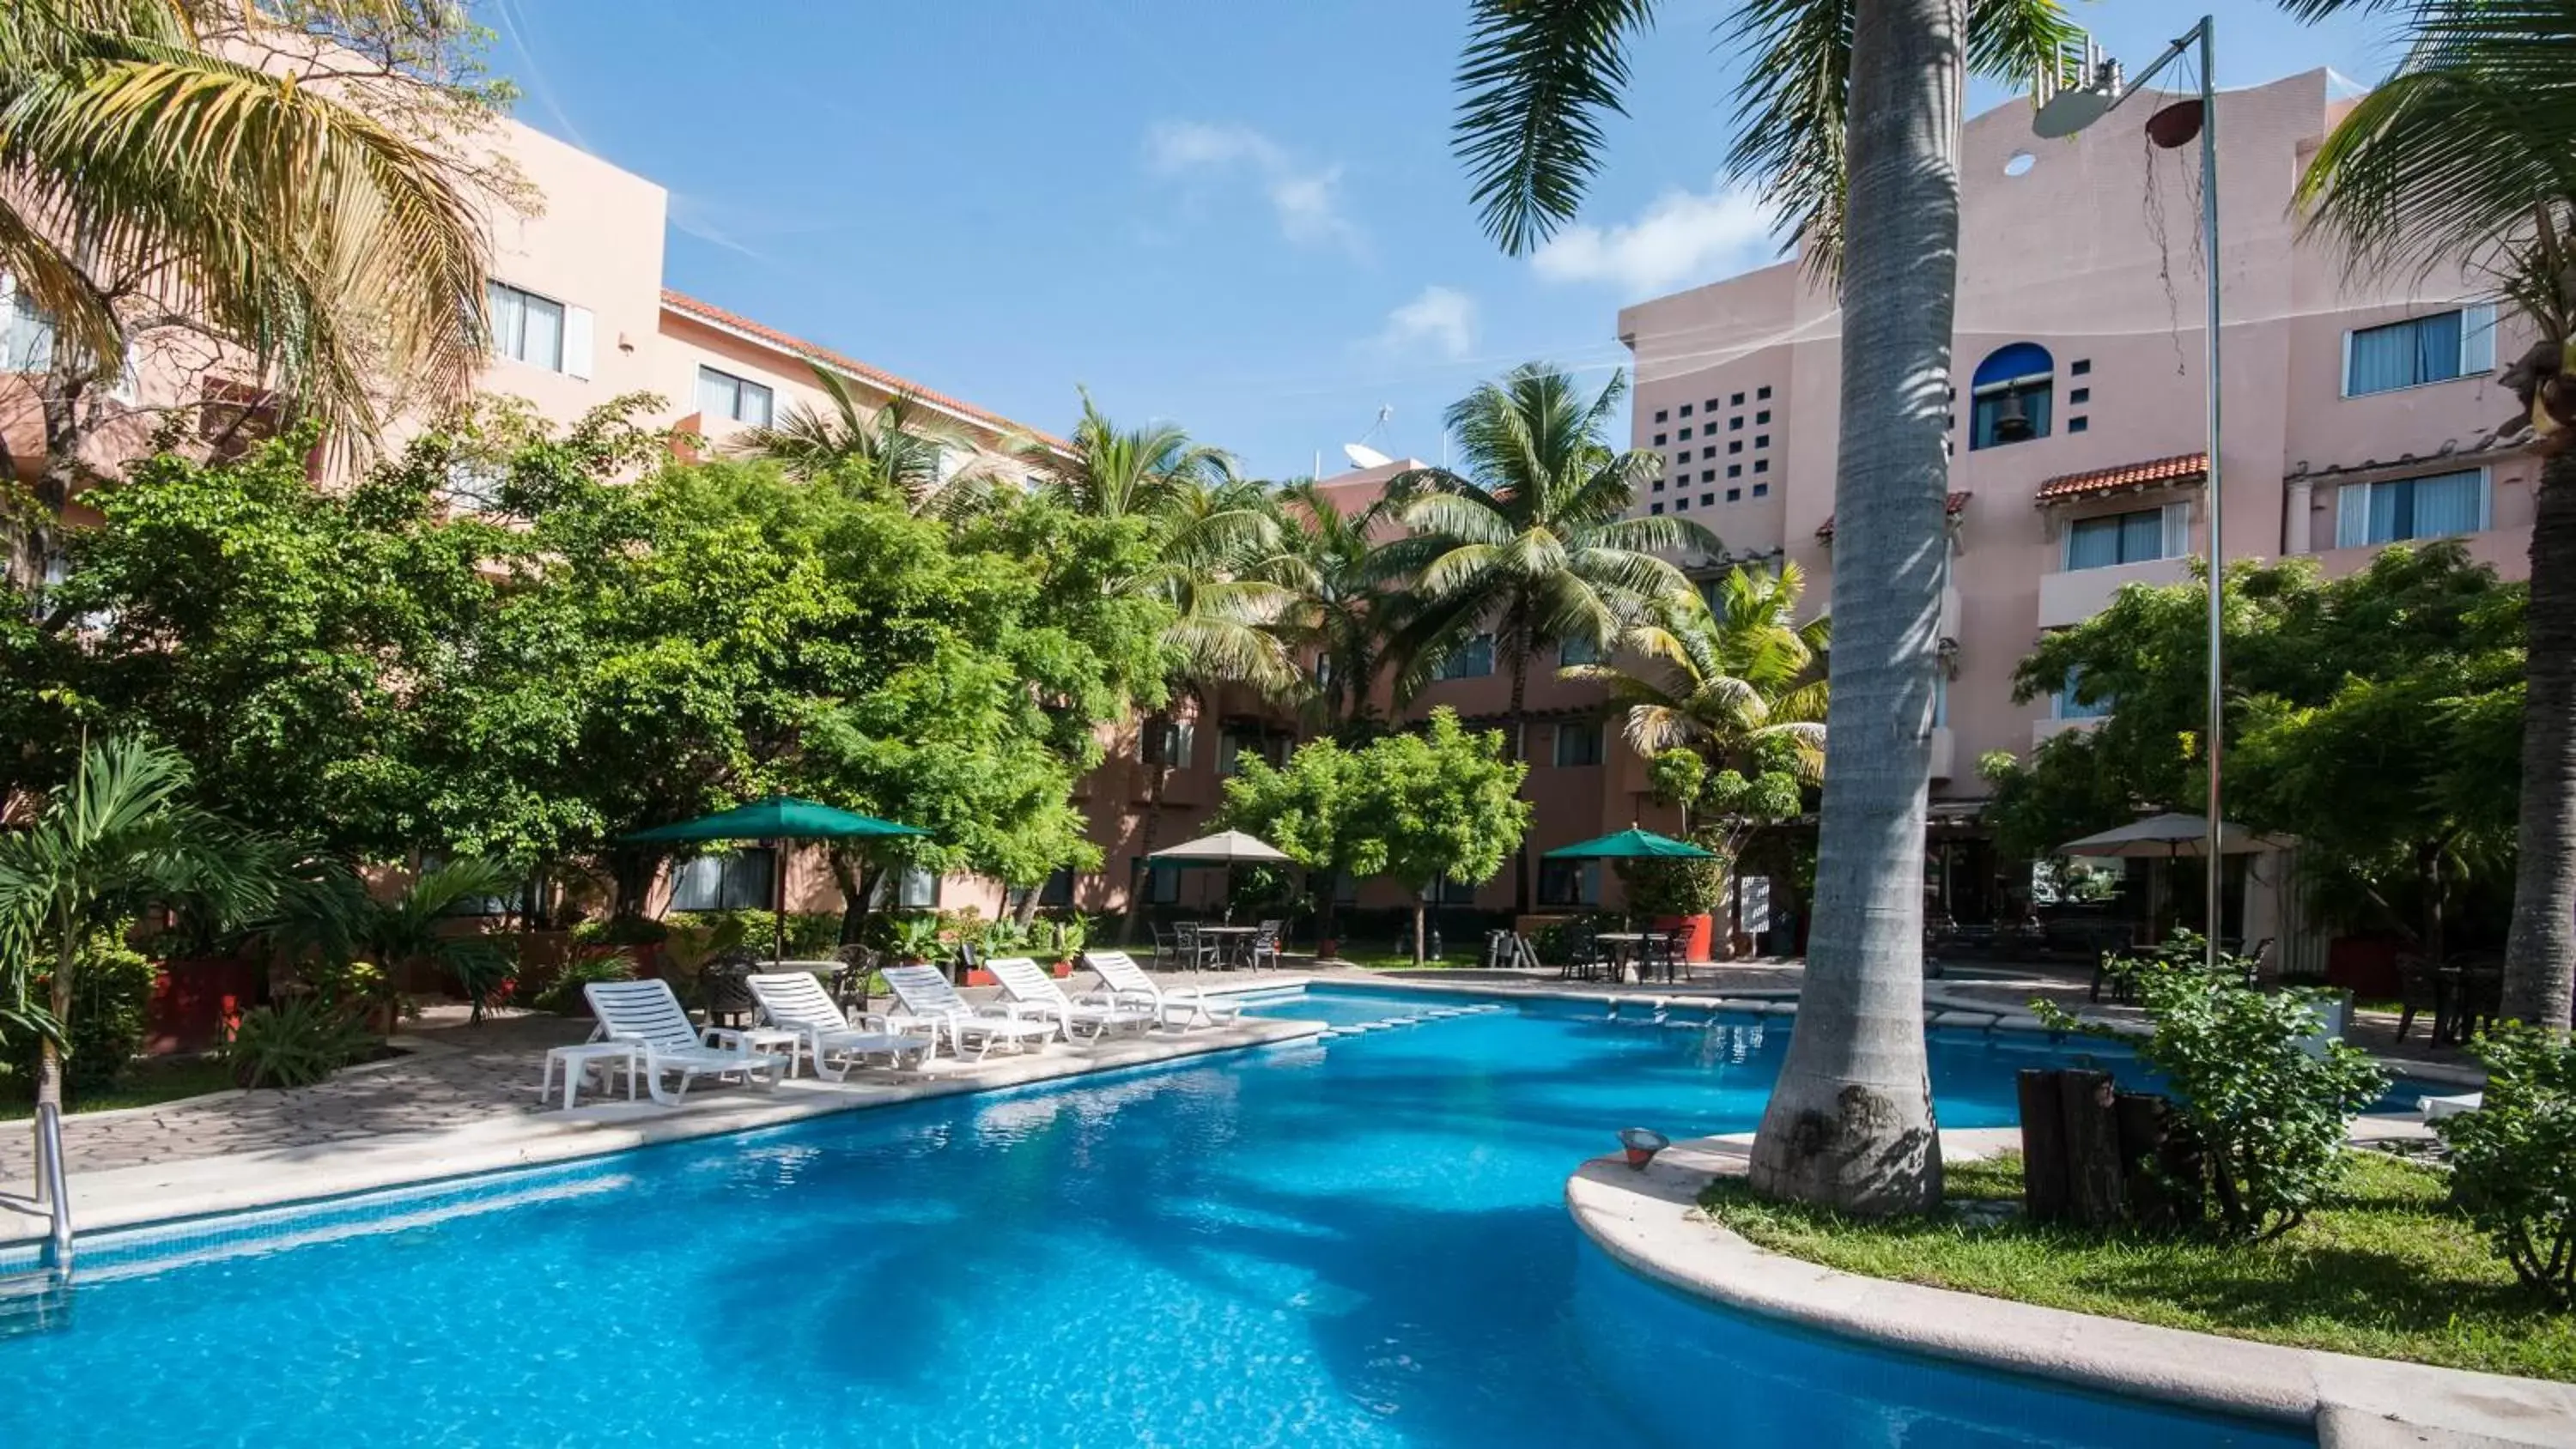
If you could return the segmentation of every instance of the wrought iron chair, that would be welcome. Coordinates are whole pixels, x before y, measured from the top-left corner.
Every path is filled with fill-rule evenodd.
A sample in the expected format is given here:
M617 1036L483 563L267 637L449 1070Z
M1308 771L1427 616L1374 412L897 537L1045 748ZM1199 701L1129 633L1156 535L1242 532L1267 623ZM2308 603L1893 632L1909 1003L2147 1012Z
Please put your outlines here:
M760 969L763 960L749 948L735 947L718 954L701 973L701 990L710 1026L740 1027L749 1023L758 1006L745 978Z
M1286 923L1279 919L1259 921L1248 950L1248 962L1255 969L1261 969L1266 958L1269 969L1278 969L1281 964L1281 954Z

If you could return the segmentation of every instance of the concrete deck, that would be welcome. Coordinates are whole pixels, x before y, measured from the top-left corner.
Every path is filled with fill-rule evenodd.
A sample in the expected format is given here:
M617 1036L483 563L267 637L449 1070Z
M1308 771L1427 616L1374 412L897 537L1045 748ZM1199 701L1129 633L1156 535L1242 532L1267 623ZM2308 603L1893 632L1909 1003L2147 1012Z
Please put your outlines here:
M2535 1446L2576 1444L2576 1386L2280 1346L2094 1316L1844 1272L1764 1250L1709 1220L1695 1204L1712 1177L1746 1171L1750 1133L1678 1143L1641 1173L1609 1157L1585 1164L1567 1183L1566 1201L1580 1228L1615 1259L1647 1277L1732 1308L1900 1349L2127 1395L2315 1428L2323 1449L2372 1449L2392 1445ZM1970 1159L2013 1144L2012 1129L1943 1133L1944 1155Z

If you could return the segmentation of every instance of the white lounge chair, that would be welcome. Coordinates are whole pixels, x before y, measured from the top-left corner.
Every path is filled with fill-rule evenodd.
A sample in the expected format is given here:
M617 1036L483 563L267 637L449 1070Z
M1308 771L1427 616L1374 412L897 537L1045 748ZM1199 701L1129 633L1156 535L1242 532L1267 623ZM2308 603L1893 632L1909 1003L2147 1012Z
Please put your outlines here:
M1151 1010L1161 1025L1183 1028L1198 1024L1214 1025L1236 1020L1242 1009L1239 1003L1213 1000L1195 991L1165 991L1124 951L1085 952L1082 960L1100 977L1103 989L1079 998L1086 1002L1141 1006Z
M583 992L598 1023L597 1036L603 1040L632 1043L641 1055L647 1090L657 1104L680 1106L691 1083L699 1076L729 1077L739 1073L745 1080L764 1086L774 1085L785 1062L772 1055L709 1045L665 980L587 982ZM663 1075L676 1072L681 1077L678 1092L665 1092Z
M864 1067L871 1058L885 1058L895 1070L917 1068L936 1048L936 1036L898 1033L865 1024L854 1026L815 975L804 972L756 973L745 978L761 1018L774 1027L799 1033L801 1051L810 1059L819 1078L841 1082L854 1067Z
M965 999L937 968L928 966L887 967L882 973L902 1008L894 1024L927 1026L946 1035L954 1055L980 1060L998 1043L1022 1050L1039 1049L1059 1032L1058 1022L1024 1016L1006 1007L995 1010L981 1009Z
M2419 1100L2419 1113L2422 1121L2429 1124L2448 1118L2482 1110L2483 1106L2483 1091L2450 1095L2426 1095Z
M1142 1032L1157 1024L1158 1014L1150 1008L1109 1003L1079 1003L1071 999L1048 973L1032 958L995 958L984 963L1011 999L1020 1006L1054 1016L1068 1040L1084 1036L1098 1039L1114 1029L1127 1028Z

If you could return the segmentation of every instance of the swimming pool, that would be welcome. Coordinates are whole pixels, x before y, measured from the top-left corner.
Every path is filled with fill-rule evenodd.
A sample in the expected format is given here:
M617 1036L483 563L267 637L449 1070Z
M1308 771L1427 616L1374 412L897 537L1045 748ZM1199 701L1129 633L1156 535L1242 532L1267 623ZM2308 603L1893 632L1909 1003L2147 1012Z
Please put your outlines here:
M1630 1122L1685 1136L1752 1126L1786 1037L1785 1018L1688 1031L1601 1021L1598 1008L1529 1004L1025 1091L850 1114L378 1202L211 1225L170 1239L87 1244L67 1328L0 1341L0 1443L344 1445L1267 1445L2144 1445L2310 1443L2307 1436L2157 1409L1858 1348L1684 1301L1619 1270L1580 1237L1560 1202L1564 1177ZM2035 1059L2022 1043L1936 1033L1932 1066L1945 1126L2011 1121L2011 1070ZM1355 1024L1421 1013L1421 997L1324 989L1262 1011Z

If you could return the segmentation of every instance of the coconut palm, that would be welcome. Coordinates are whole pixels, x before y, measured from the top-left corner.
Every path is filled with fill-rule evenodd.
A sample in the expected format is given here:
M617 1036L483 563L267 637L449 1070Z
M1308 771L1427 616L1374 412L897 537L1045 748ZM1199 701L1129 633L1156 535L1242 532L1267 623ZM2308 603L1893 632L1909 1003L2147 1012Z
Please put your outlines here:
M972 457L976 446L964 435L925 421L917 399L900 393L873 410L863 408L839 374L815 364L812 373L830 401L828 411L799 402L774 424L745 430L728 448L738 455L775 461L789 476L808 481L832 477L849 486L899 499L915 513L952 519L990 498L995 479L987 469L971 467L950 471L949 457Z
M135 303L181 312L234 343L273 375L281 393L344 439L376 434L387 378L401 379L412 397L460 398L481 362L485 277L484 235L452 161L326 92L210 53L203 36L238 9L200 0L26 0L0 9L0 164L10 181L0 199L0 266L56 327L56 371L114 377ZM329 0L301 8L317 23L417 25L416 0Z
M2576 254L2576 12L2563 2L2498 4L2483 0L2410 0L2411 46L2396 73L2356 104L2315 155L2299 186L2312 226L2341 243L2355 268L2427 274L2462 269L2491 283L2542 335L2539 344L2506 375L2522 394L2525 413L2507 430L2543 456L2532 537L2517 872L2502 1005L2505 1016L2564 1028L2576 999L2576 455L2568 446L2576 437ZM2289 8L2311 17L2346 7L2335 0L2296 0Z
M1741 766L1751 750L1775 740L1789 747L1807 784L1821 782L1828 691L1815 666L1831 632L1826 619L1794 622L1805 579L1796 564L1784 562L1777 574L1738 567L1723 575L1709 599L1693 594L1659 601L1618 636L1615 662L1566 667L1564 677L1603 682L1630 745L1648 758L1671 749L1691 750L1713 766Z
M218 920L239 920L264 909L277 893L277 862L272 848L229 827L184 801L191 771L176 753L127 738L85 747L71 780L55 790L31 828L0 835L0 977L11 981L17 1020L43 1033L36 1099L59 1106L62 1100L61 1045L67 1039L78 951L95 933L122 930L147 907L191 899ZM26 983L39 972L50 975L48 1000L41 1012L28 1009Z
M1614 450L1606 431L1626 393L1624 377L1616 374L1587 403L1570 374L1530 363L1454 404L1444 417L1462 458L1462 469L1422 468L1402 472L1388 485L1396 518L1411 532L1377 551L1378 576L1405 579L1417 597L1394 642L1399 697L1411 698L1454 651L1485 635L1510 672L1505 739L1511 761L1525 759L1526 687L1531 656L1571 640L1606 648L1632 613L1658 596L1689 593L1689 581L1663 554L1690 548L1718 552L1717 537L1691 520L1670 516L1629 517L1638 493L1662 466L1654 452ZM1516 908L1530 905L1527 854L1516 851Z
M1373 732L1375 686L1388 667L1387 643L1400 628L1409 595L1382 587L1373 559L1377 534L1390 518L1391 506L1384 494L1348 514L1311 479L1300 479L1283 486L1273 495L1282 513L1282 547L1270 572L1292 595L1274 629L1297 657L1312 661L1312 717L1346 744Z
M1921 1027L1920 877L1946 492L1945 418L1956 284L1960 110L1967 69L2015 78L2066 75L2079 39L2054 0L1742 0L1727 37L1744 55L1729 176L1756 185L1803 246L1811 275L1838 280L1842 299L1841 388L1831 709L1839 747L1827 759L1811 947L1798 1031L1760 1128L1751 1175L1760 1191L1867 1212L1926 1209L1940 1200L1940 1178ZM1604 114L1618 111L1629 74L1625 48L1653 17L1652 0L1477 0L1457 81L1463 93L1455 133L1488 232L1509 251L1527 251L1572 217L1605 156Z

